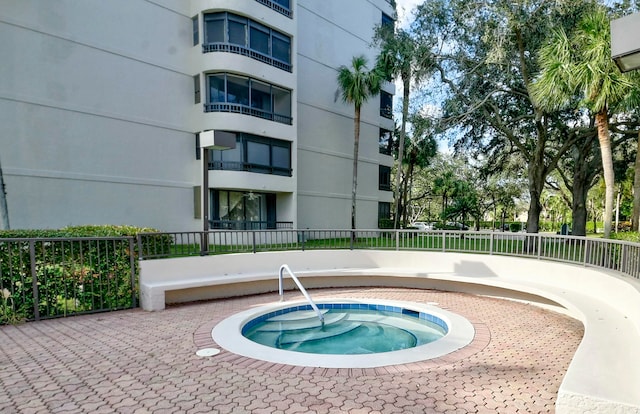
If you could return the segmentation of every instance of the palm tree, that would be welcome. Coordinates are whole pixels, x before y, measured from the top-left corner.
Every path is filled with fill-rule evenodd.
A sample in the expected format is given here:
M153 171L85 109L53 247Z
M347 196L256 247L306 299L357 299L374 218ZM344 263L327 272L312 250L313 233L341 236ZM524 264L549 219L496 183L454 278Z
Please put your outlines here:
M634 166L634 177L633 192L634 196L633 203L632 222L632 226L631 230L637 232L640 230L639 221L640 223L640 131L638 134L637 147L636 158Z
M399 217L399 207L401 195L400 186L401 179L404 174L402 166L404 158L404 152L407 120L408 121L409 102L411 82L418 81L433 67L429 49L418 41L408 32L402 29L394 30L393 26L381 25L376 34L376 40L381 43L381 52L378 58L376 66L382 72L382 76L388 79L399 76L403 85L403 95L402 116L398 150L396 182L395 188L397 193L394 202L394 228L397 228Z
M541 73L533 87L532 93L538 105L545 109L555 109L567 106L572 98L577 94L582 98L582 104L595 115L596 124L604 174L605 188L604 238L609 238L611 231L615 183L609 126L609 108L620 103L633 87L633 83L616 67L611 58L609 18L605 9L600 6L581 18L571 38L561 27L552 33L551 42L542 49L540 57Z
M449 203L449 199L454 195L458 180L455 176L453 171L447 170L442 172L435 178L433 182L433 186L432 190L434 195L442 195L442 210L443 212L448 209Z
M360 131L361 107L370 97L379 93L381 84L381 78L376 70L367 70L367 59L362 55L353 57L351 67L339 66L337 79L339 88L342 92L342 102L354 104L354 144L353 167L352 195L351 218L351 229L356 229L356 202L357 180L357 169Z

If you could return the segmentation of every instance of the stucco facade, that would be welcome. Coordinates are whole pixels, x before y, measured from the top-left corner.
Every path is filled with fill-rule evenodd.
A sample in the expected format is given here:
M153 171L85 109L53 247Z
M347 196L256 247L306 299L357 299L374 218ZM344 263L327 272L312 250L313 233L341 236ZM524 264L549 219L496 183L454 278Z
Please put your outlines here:
M253 228L280 226L302 227L349 227L350 215L353 142L353 106L342 103L337 90L337 67L349 64L353 55L365 54L372 64L376 53L370 46L375 26L381 23L382 14L393 16L393 7L385 0L316 1L310 0L152 0L73 1L1 0L0 17L0 155L11 228L50 228L86 224L125 224L148 226L168 231L201 229L203 164L196 134L207 129L235 133L240 147L235 152L211 154L208 172L211 227L234 228L244 220ZM393 120L380 116L380 98L375 96L363 106L358 187L358 228L377 228L379 202L391 203L391 192L378 190L379 165L392 166L391 156L378 153L379 128L393 129ZM232 90L240 85L246 90L246 100ZM244 33L246 44L238 46L237 33ZM393 94L393 85L386 84L385 91ZM219 26L224 38L215 38Z

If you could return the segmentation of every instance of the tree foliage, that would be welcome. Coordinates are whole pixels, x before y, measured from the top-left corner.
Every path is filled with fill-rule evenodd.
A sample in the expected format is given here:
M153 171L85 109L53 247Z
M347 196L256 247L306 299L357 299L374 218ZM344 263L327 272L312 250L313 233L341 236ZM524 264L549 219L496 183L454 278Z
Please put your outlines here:
M515 155L525 162L530 203L527 232L537 232L541 209L540 198L546 177L557 165L578 138L579 133L568 125L575 125L576 114L566 111L547 112L537 105L531 94L532 77L538 70L537 55L552 27L572 24L577 10L586 6L582 1L555 2L518 0L512 1L497 0L471 3L461 0L426 2L418 8L415 30L422 34L427 44L433 44L433 37L439 38L438 48L431 48L438 74L437 79L445 88L446 96L443 106L442 127L460 131L454 142L455 151L466 151L476 158L482 158L497 171Z
M628 75L622 74L611 59L609 15L603 6L595 6L584 13L571 32L560 26L553 29L549 42L540 51L541 74L532 89L536 104L548 111L574 106L576 96L580 99L579 105L595 115L603 172L606 188L604 222L604 237L610 237L615 182L609 122L610 108L617 106L624 101L627 94L635 87Z
M404 196L406 206L406 186L407 180L405 176L403 167L407 126L409 115L410 94L413 84L418 82L432 70L431 56L426 45L420 42L408 31L389 25L382 25L377 29L375 40L382 47L377 62L377 67L384 78L391 79L399 76L403 86L402 115L398 150L395 188L396 192L394 200L394 227L397 227L401 209L401 200ZM402 180L404 180L404 192L400 192Z

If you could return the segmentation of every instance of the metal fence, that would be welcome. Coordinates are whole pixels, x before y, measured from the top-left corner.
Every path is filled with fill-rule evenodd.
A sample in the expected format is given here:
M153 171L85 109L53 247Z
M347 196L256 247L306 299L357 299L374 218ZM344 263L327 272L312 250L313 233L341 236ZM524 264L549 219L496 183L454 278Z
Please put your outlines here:
M570 236L500 232L388 230L275 230L214 230L203 232L142 233L136 237L104 238L68 238L0 239L0 324L137 307L137 260L234 253L253 253L270 251L336 249L412 250L469 253L526 257L564 262L610 270L640 280L640 244L620 241Z
M34 320L78 314L137 307L137 263L134 252L136 245L133 237L120 237L118 238L74 238L0 239L0 323L14 323L23 320Z
M640 244L613 240L557 235L483 231L463 231L443 230L427 231L405 230L271 230L241 231L213 230L204 232L147 233L138 235L138 248L142 260L160 258L202 255L293 250L342 249L418 250L516 256L558 261L613 270L636 279L640 279Z

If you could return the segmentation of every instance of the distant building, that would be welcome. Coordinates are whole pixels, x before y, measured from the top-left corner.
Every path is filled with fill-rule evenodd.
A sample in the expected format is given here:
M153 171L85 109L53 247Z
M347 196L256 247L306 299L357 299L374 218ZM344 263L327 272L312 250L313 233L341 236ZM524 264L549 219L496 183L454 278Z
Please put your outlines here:
M0 155L12 228L50 228L86 224L128 224L170 231L202 229L203 165L198 133L211 130L235 134L235 150L210 150L207 173L209 216L211 228L350 228L353 139L353 106L341 102L336 79L338 66L350 64L352 56L364 54L372 66L377 52L370 47L375 26L391 20L395 10L387 0L90 0L76 1L4 0L0 11ZM390 173L393 161L386 142L394 125L390 109L394 86L387 82L381 95L363 105L358 183L358 228L377 228L379 218L389 216L391 204Z

